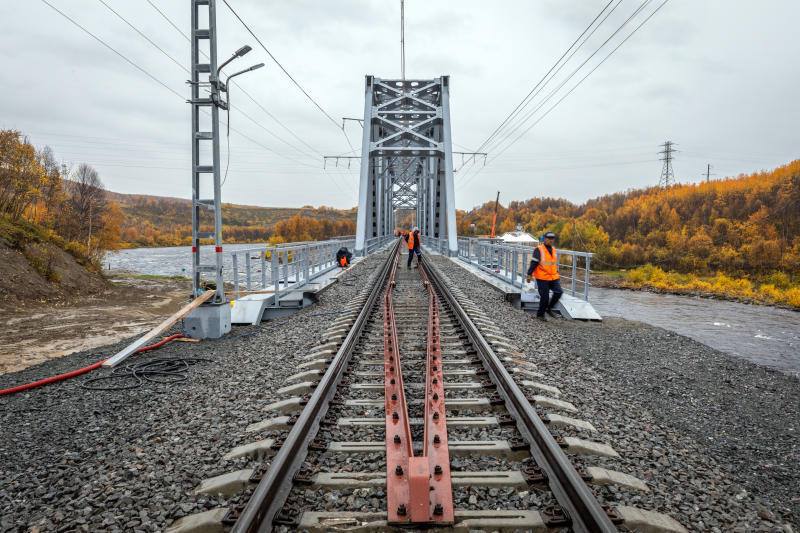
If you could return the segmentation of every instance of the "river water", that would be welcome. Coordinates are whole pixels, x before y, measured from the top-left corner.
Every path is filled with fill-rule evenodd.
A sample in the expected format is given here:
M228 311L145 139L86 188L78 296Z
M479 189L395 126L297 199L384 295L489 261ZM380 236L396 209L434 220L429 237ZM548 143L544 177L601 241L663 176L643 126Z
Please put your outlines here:
M800 312L769 307L696 297L659 294L627 290L591 288L590 301L603 317L616 317L643 322L681 334L721 351L767 367L800 376ZM148 274L190 276L190 247L176 247L130 249L108 254L105 266ZM260 247L254 244L226 245L226 250L233 250ZM225 272L231 272L230 255L224 254Z
M619 317L643 322L675 332L732 355L738 356L758 364L800 376L800 312L764 306L704 298L615 289L591 288L590 301L603 317Z
M122 250L107 254L104 263L104 267L117 270L121 269L139 273L169 276L182 276L191 277L191 246L179 246L177 247L142 248ZM225 244L224 252L253 248L259 248L267 246L266 244ZM215 261L213 247L207 246L201 249L201 262L211 264ZM230 253L223 253L224 272L232 272L232 261Z

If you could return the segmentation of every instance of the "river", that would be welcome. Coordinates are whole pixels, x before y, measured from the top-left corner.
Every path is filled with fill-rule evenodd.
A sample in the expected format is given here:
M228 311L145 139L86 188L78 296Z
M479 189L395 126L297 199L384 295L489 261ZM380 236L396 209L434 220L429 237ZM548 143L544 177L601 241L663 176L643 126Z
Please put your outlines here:
M590 301L602 316L636 320L681 334L721 351L776 370L800 376L800 312L770 307L703 298L614 289L591 288ZM148 274L188 276L190 271L190 247L144 248L125 250L108 254L105 266ZM226 245L226 251L260 246L253 244ZM224 254L226 271L231 272L230 255Z

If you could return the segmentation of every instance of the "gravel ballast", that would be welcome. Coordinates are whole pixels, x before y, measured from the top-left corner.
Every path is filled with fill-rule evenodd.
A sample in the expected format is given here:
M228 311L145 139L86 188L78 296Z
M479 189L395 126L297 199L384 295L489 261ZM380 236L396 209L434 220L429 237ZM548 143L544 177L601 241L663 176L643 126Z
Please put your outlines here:
M800 382L793 377L763 368L712 349L685 337L637 322L618 319L595 323L550 319L546 324L507 303L500 292L445 257L431 256L434 264L524 350L527 358L580 410L578 417L593 423L600 433L593 438L613 446L622 459L593 460L594 465L613 468L647 481L651 493L629 492L609 485L603 499L669 514L692 531L792 531L800 521L800 475L797 470L800 459L797 435L800 424Z
M222 456L236 446L279 433L246 434L245 426L272 416L263 406L280 399L276 392L347 303L366 286L385 255L379 254L359 263L322 294L318 303L298 314L252 327L237 327L223 340L172 344L153 353L136 356L136 362L165 357L210 358L191 367L186 381L170 385L149 384L128 391L90 392L79 387L96 373L0 400L0 531L161 531L184 515L244 501L246 494L227 499L193 494L201 480L257 463L250 460L222 461ZM645 480L652 491L643 493L610 486L599 489L603 500L669 514L693 531L791 531L800 519L797 430L800 425L800 386L797 379L735 359L682 336L635 322L609 319L602 324L552 320L544 325L504 301L501 293L444 257L431 257L435 265L525 351L525 357L580 410L576 417L590 421L600 432L592 437L613 446L622 458L583 460L585 464L619 470ZM80 367L117 351L125 342L102 350L79 353L0 377L0 389ZM380 490L357 489L333 494L344 501L327 502L331 508L372 508L384 498ZM512 491L480 491L455 495L466 506L486 499L515 500L512 507L540 505L538 492L526 493L519 503ZM384 467L380 456L356 459L352 469ZM304 498L316 499L315 491L303 491Z
M283 386L285 377L297 372L297 364L341 310L366 284L386 254L373 255L356 265L320 295L318 303L289 318L281 318L256 326L238 326L225 338L197 343L173 343L157 351L133 357L138 362L165 357L195 357L213 359L190 367L187 381L171 385L144 384L141 388L112 392L89 392L79 386L102 371L0 399L0 532L23 531L36 528L40 531L162 531L177 518L228 503L217 498L192 495L201 480L236 469L236 465L220 459L235 446L254 440L244 428L267 417L263 407L278 398L274 391ZM117 343L99 351L81 352L0 377L0 389L78 368L114 353L127 343Z

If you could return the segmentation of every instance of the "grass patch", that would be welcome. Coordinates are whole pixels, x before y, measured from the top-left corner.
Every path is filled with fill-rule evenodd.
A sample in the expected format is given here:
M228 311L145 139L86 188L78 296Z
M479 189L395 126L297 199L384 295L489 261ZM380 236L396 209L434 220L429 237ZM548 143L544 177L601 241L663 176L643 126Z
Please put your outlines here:
M704 294L731 299L786 306L800 310L800 284L792 281L787 275L779 273L770 274L759 280L733 277L720 272L712 276L703 276L665 271L658 267L649 264L626 272L620 279L622 286L628 288L646 288L682 294Z

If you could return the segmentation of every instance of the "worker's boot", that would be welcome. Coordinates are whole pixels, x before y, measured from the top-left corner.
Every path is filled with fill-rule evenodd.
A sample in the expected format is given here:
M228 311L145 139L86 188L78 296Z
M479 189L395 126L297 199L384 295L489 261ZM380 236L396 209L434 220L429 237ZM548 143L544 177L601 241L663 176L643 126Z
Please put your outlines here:
M543 315L536 315L536 319L539 320L543 322L547 322L547 318Z
M548 315L553 318L561 318L551 309L547 309L546 311L547 315Z

